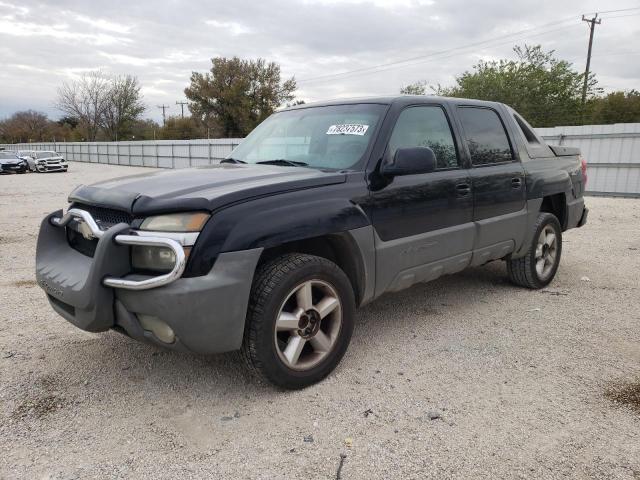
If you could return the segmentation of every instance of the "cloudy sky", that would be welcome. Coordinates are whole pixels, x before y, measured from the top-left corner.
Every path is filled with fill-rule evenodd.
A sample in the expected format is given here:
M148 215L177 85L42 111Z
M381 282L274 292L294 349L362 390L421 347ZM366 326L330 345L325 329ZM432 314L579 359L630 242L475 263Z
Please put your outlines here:
M605 90L640 88L640 2L636 0L566 0L562 1L496 0L473 2L466 0L218 0L185 2L165 0L57 1L0 0L0 119L16 111L31 108L59 117L54 105L58 85L86 71L97 69L112 73L137 75L142 83L148 118L160 119L159 104L170 104L169 114L179 114L175 101L182 100L191 72L208 70L212 56L262 57L280 63L284 77L295 76L299 86L296 97L309 101L341 97L397 93L402 86L422 79L432 84L452 84L454 77L481 59L508 58L515 43L541 44L583 70L588 40L588 25L580 20L583 13L601 12L602 22L596 29L592 66Z

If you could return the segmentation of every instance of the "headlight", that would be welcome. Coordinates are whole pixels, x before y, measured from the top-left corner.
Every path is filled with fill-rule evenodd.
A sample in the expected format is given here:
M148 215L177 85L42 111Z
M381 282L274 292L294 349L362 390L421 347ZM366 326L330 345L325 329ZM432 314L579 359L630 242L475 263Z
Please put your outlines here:
M175 232L200 232L211 215L206 213L197 212L193 213L179 213L148 217L141 223L140 230L152 231Z

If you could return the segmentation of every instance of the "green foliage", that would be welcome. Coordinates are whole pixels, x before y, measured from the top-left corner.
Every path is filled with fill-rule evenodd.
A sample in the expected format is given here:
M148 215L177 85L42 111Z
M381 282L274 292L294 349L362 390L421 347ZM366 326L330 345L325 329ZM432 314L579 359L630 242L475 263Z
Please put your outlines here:
M455 86L444 88L439 86L434 90L440 95L496 101L508 104L524 116L535 127L541 127L582 123L584 114L581 98L584 74L576 72L569 62L556 58L553 50L545 52L540 45L534 46L514 47L516 60L481 61L473 67L473 71L468 71L457 77ZM587 98L593 98L600 93L595 76L591 75L588 83Z
M282 104L292 101L296 85L294 78L281 82L280 66L274 62L267 63L264 59L252 60L243 60L237 57L230 58L218 57L212 59L211 71L203 74L193 71L190 85L185 90L185 94L190 103L189 108L192 114L200 123L217 126L216 134L228 137L243 137Z
M170 116L166 120L165 125L159 129L157 138L162 139L174 139L178 140L199 138L203 138L204 136L201 128L193 117Z
M514 46L516 59L503 59L495 61L481 61L470 70L457 77L454 85L447 87L438 86L430 88L435 94L449 97L468 98L501 102L509 105L519 112L535 127L581 124L589 121L589 109L582 105L581 98L584 74L577 72L569 62L556 58L554 50L544 51L540 45L534 46ZM591 74L588 82L587 95L589 102L595 102L602 91L597 85L595 75ZM404 87L400 93L426 94L426 82L419 82Z
M632 90L628 92L618 91L610 93L603 97L595 98L589 101L587 106L589 123L596 124L631 123L640 122L640 91Z
M404 95L426 95L427 91L427 81L420 81L412 84L407 85L401 88L400 93Z

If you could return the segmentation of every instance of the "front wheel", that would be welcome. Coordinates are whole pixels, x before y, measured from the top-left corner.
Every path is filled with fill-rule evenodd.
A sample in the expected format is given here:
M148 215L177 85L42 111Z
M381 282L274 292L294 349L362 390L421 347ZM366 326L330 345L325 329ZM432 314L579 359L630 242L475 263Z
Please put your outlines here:
M256 273L251 295L241 353L250 368L275 385L290 389L299 389L320 381L336 367L346 351L353 331L355 310L354 292L347 276L336 264L324 258L303 254L287 254L279 257L261 266Z
M559 221L555 215L542 212L538 216L534 229L534 234L526 255L520 258L507 260L507 267L510 280L515 284L533 289L539 289L548 285L554 278L559 266L562 249L562 232Z

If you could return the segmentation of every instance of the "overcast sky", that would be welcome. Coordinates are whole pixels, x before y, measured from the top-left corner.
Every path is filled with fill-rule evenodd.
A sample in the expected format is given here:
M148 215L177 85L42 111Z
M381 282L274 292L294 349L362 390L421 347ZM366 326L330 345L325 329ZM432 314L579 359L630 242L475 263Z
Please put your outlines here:
M578 70L584 69L588 38L588 25L580 20L581 14L626 9L602 14L603 21L596 29L592 66L605 90L640 88L640 1L623 0L595 1L574 0L556 1L500 0L473 2L466 0L278 0L174 1L120 0L102 1L60 0L40 3L28 0L0 0L0 119L22 109L37 109L57 118L61 114L54 108L57 87L63 82L93 68L116 74L135 74L141 81L148 117L160 119L159 104L170 104L169 114L179 114L175 101L184 99L183 93L192 71L207 71L212 56L260 57L280 63L284 78L295 76L299 86L296 97L309 101L343 97L397 93L403 85L424 79L431 84L452 84L454 77L480 60L511 57L514 43L542 44L546 49L555 49L560 57L574 62Z

